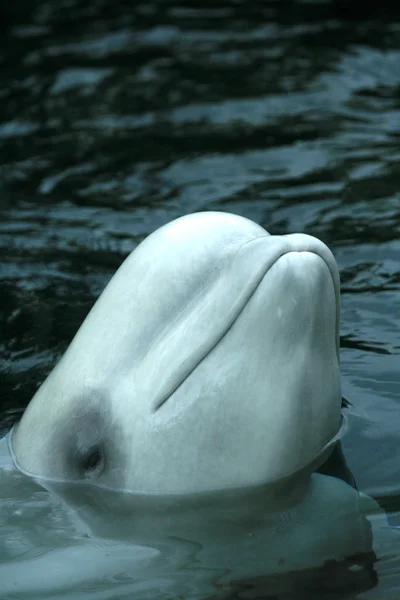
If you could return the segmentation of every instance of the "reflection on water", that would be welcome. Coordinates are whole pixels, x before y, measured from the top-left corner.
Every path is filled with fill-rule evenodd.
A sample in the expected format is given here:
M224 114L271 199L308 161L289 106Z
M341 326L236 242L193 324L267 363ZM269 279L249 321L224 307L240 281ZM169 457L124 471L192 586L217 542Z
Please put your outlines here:
M199 210L227 210L250 217L275 234L302 231L316 235L332 247L342 275L342 366L344 393L351 401L348 433L344 441L346 454L361 490L371 493L393 514L400 509L399 466L400 241L399 157L400 151L400 10L376 3L372 9L355 2L282 2L252 3L230 0L209 5L193 0L155 0L122 4L104 0L60 0L55 2L19 0L1 6L0 67L0 274L2 281L0 308L1 429L5 432L66 347L93 302L124 257L151 231L177 216ZM388 554L386 576L381 578L375 598L399 588L399 561ZM11 524L6 536L18 536Z
M366 592L365 598L372 598L382 566L376 563L375 548L384 559L392 557L392 569L399 567L399 558L393 563L393 554L400 541L400 532L388 529L385 515L374 501L338 479L318 474L279 486L274 485L188 496L148 496L116 493L85 484L65 484L41 481L52 493L48 494L39 485L9 468L4 454L0 480L1 531L5 533L0 539L0 578L5 598L57 598L66 592L68 598L144 598L175 598L200 599L277 597L282 598L320 598L325 592L342 599L348 594Z

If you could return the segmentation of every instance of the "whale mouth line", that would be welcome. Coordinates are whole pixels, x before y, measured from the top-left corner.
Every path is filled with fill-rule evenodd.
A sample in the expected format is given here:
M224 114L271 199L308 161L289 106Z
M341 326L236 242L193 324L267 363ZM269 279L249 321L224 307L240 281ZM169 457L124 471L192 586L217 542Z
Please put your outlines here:
M240 308L230 321L228 322L227 326L214 342L205 351L198 359L193 367L187 369L176 385L163 397L156 403L153 410L153 414L157 413L177 391L185 382L196 369L218 345L228 333L240 316L250 300L272 267L283 257L292 254L308 253L318 257L323 261L328 268L333 286L336 293L336 287L331 267L325 258L315 251L305 248L300 250L291 248L282 252L268 267L256 281L249 291L248 295ZM337 304L337 298L335 300Z

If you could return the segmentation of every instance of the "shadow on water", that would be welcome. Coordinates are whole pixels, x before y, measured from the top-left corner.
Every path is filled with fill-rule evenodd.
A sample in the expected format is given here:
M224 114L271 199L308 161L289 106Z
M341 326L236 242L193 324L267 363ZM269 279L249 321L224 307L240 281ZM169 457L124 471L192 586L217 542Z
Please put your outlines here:
M95 300L123 259L148 233L177 216L200 210L227 210L252 218L274 234L302 231L318 236L333 249L342 277L342 358L343 392L351 402L348 431L342 443L360 489L373 495L393 514L400 510L399 466L400 242L400 5L388 3L277 1L259 4L232 0L211 3L170 0L124 3L106 0L16 1L0 7L0 274L3 286L0 301L0 429L5 433L27 404L37 388L60 357ZM398 566L382 588L387 596L400 586Z

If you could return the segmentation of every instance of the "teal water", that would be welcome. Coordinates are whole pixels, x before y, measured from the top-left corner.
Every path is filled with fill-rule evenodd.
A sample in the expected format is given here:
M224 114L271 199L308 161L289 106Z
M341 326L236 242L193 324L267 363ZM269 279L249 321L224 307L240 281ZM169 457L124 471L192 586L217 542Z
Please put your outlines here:
M120 3L107 0L17 1L1 8L0 65L0 275L3 289L0 298L0 426L5 434L64 350L95 300L125 256L150 232L177 216L200 210L226 210L252 218L274 234L302 231L322 238L332 249L340 267L342 282L341 354L344 395L351 401L348 430L342 444L360 490L378 499L391 515L389 524L400 525L395 513L400 510L400 357L400 9L387 3L370 11L356 3L283 1L252 3L230 0L211 4L186 0ZM391 554L372 597L396 598L400 584L399 559Z

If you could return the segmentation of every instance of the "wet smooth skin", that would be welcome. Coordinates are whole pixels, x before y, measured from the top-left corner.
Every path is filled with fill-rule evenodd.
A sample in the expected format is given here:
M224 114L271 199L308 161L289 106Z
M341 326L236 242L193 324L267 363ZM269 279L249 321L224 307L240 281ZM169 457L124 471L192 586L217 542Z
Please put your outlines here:
M182 493L215 490L275 481L313 462L341 427L341 398L339 364L339 278L336 263L329 249L319 240L303 234L271 236L257 224L236 215L208 212L184 216L153 232L122 264L86 318L62 359L37 392L10 438L15 463L21 470L35 476L70 481L89 480L108 487L146 493Z

